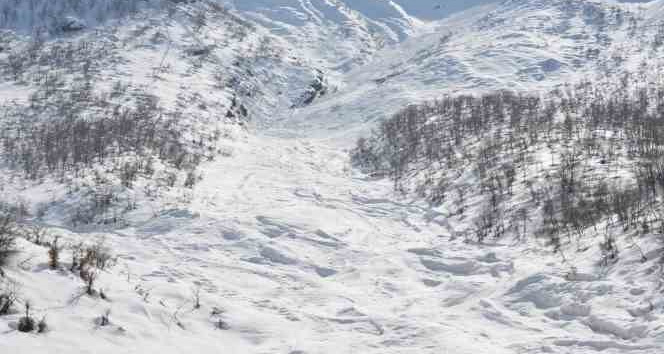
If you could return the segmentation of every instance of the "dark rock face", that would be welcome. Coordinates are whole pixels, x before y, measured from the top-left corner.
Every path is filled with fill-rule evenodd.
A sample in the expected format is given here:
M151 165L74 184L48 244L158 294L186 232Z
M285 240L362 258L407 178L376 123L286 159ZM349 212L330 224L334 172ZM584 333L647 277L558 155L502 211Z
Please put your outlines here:
M325 95L327 93L327 89L326 79L324 73L320 70L316 70L316 77L311 83L307 89L300 98L291 108L304 107L309 105L313 103L315 99Z
M212 49L210 46L198 46L196 47L189 48L186 52L190 55L193 56L204 56L210 54Z
M84 21L77 18L72 17L69 17L65 18L61 26L61 30L64 32L75 32L84 30L87 26L85 22Z

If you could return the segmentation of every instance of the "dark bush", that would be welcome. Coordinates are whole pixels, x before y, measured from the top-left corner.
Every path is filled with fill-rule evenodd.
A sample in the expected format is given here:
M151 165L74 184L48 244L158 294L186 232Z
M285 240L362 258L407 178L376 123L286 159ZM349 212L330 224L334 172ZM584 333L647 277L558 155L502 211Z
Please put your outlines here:
M53 241L50 243L48 252L49 262L49 267L52 269L57 269L59 266L59 257L61 249L61 248L58 244L59 237L55 237Z
M0 216L0 276L3 276L2 266L5 265L8 259L12 254L16 252L16 231L15 224L13 220L10 216L4 215L6 216Z
M35 320L31 317L30 310L31 306L30 302L26 301L25 304L25 315L19 319L18 325L17 329L21 332L31 332L35 330L36 326Z
M40 333L44 333L48 330L48 326L46 322L46 318L45 317L41 317L43 318L38 322L37 327L37 332Z

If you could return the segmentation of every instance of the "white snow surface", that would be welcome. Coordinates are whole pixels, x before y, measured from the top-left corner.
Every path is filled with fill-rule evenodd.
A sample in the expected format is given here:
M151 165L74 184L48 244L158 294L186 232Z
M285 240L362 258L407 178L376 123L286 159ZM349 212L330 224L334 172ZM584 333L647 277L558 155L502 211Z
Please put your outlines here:
M571 256L580 273L567 277L569 269L537 241L515 244L509 240L489 246L468 245L446 220L447 211L395 197L389 184L349 173L346 155L315 140L286 139L260 135L233 143L234 156L208 165L204 181L196 188L194 202L186 208L165 210L151 220L112 232L77 233L57 226L50 231L68 241L103 239L119 257L118 265L101 275L99 285L110 299L80 296L82 286L76 276L65 270L50 271L45 263L45 249L23 241L19 261L23 264L7 273L22 282L22 291L35 305L38 316L46 316L50 326L49 333L28 335L12 330L18 315L4 317L0 345L10 353L172 353L225 351L235 353L557 353L659 353L662 347L661 300L654 293L657 260L642 264L635 249L624 251L614 274L597 275L595 249ZM99 327L93 320L110 308L111 326ZM192 290L202 288L201 309L193 309ZM218 318L229 324L228 330L214 329ZM658 250L654 244L645 252L655 254ZM214 307L223 312L212 316Z
M449 93L507 88L536 91L607 71L636 68L649 54L618 25L604 29L611 43L597 42L594 22L584 22L575 9L576 3L617 6L637 13L645 24L659 19L664 3L610 5L608 1L520 0L489 4L450 16L428 11L444 1L234 0L235 14L255 22L259 29L241 44L215 49L215 66L177 77L184 69L173 49L128 49L123 67L134 82L145 82L170 105L183 87L227 107L232 91L214 91L203 78L217 68L228 70L239 53L258 46L262 35L270 37L278 59L258 58L251 63L256 85L266 87L258 95L246 99L256 120L249 131L233 128L219 144L224 156L203 165L203 178L192 190L174 189L162 201L139 200L139 209L127 215L127 227L83 231L67 225L57 208L40 222L65 243L104 241L118 258L116 266L102 272L97 283L109 299L82 294L83 283L67 269L69 251L63 251L63 269L52 270L47 267L47 249L20 239L20 251L6 270L8 279L18 280L23 299L32 301L36 318L45 317L50 329L45 334L24 334L15 330L20 313L0 317L0 353L24 354L57 353L448 353L452 354L505 353L624 353L655 354L664 352L664 301L661 296L661 245L653 242L640 245L649 260L642 263L639 251L623 244L620 262L601 273L598 247L567 254L567 264L534 238L520 241L504 240L481 246L466 242L444 207L434 208L421 201L395 193L389 181L365 176L351 168L347 152L356 136L406 104ZM32 206L67 194L55 180L38 184L2 177L5 198L26 200ZM293 109L288 106L315 69L324 71L333 90L309 106ZM0 84L1 101L21 100L28 96L30 87L10 82ZM151 81L151 65L163 58L174 67L173 73ZM171 38L188 38L189 32L169 22ZM599 48L599 59L588 59L580 48ZM110 326L100 326L96 320L110 309ZM608 59L619 49L624 57L619 67ZM221 29L204 38L221 42L225 38ZM194 308L194 289L201 289L201 308ZM277 92L283 87L294 87L287 97ZM220 320L228 327L216 328Z

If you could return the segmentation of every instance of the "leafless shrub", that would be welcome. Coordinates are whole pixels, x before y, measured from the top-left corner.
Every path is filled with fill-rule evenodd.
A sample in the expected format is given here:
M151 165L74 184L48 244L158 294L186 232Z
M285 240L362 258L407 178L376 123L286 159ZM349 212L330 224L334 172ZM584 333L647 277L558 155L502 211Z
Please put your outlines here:
M29 241L35 244L40 246L44 245L48 232L45 228L39 225L31 225L25 229L25 238Z
M16 252L16 229L14 221L11 216L5 215L0 217L0 276L4 276L4 272L2 270L2 266L6 264L10 256Z
M201 287L200 285L196 285L192 290L192 297L193 305L194 309L200 309L201 305Z
M94 284L99 274L95 269L87 267L88 268L82 268L79 273L81 278L85 284L86 293L91 296L95 294Z
M36 327L36 323L30 312L31 306L30 301L25 301L25 311L24 316L19 319L18 326L18 331L23 332L32 332Z
M98 318L97 322L99 326L106 326L110 324L110 309L108 309Z
M47 330L48 332L48 327L45 316L43 316L37 325L37 333L45 333Z
M19 299L19 286L17 282L12 280L8 280L0 282L0 316L9 314L13 307Z
M50 242L48 253L49 261L49 265L51 269L55 269L59 268L60 262L60 255L61 247L58 243L59 237L55 237L51 243Z

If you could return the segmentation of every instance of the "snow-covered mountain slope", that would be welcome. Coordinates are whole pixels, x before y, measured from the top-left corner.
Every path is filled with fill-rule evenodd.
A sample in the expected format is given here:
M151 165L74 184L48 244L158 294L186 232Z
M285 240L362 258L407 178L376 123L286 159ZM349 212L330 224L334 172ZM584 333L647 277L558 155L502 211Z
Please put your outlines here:
M609 268L596 264L603 254L599 246L567 254L566 263L535 236L476 245L462 232L474 218L452 218L453 211L393 191L391 181L365 175L352 168L347 151L356 137L407 104L446 94L497 89L549 90L566 81L638 70L643 59L655 66L662 52L654 45L664 1L628 5L596 1L528 0L491 3L448 17L451 11L474 2L347 0L225 0L231 11L216 6L222 1L0 0L13 16L0 17L3 29L0 50L3 139L2 153L21 151L2 163L0 210L17 218L18 252L10 257L0 281L0 293L17 295L10 313L0 316L0 351L12 353L406 353L618 353L655 354L663 351L660 244L650 237L634 247L622 240L620 259ZM44 334L17 331L26 301L31 304L31 316L49 324ZM57 236L60 247L59 264L51 268L48 252ZM471 185L466 199L480 203L479 186ZM115 265L102 268L96 259L109 253ZM142 124L128 132L123 117L132 117ZM70 157L54 141L76 145ZM99 139L110 125L113 139ZM148 137L152 124L160 134ZM36 168L30 155L45 164ZM69 134L87 139L64 139Z
M234 1L227 3L230 7L269 30L278 37L288 42L290 54L309 61L311 65L325 72L326 78L333 86L337 83L340 74L370 61L376 51L385 46L399 43L409 36L422 30L424 24L419 20L409 15L393 2L368 0L350 2L322 0L311 1L291 0L262 0L258 1Z
M210 2L175 4L170 7L150 7L117 19L111 19L95 28L82 27L40 37L28 36L20 31L3 33L0 55L4 93L0 100L4 110L4 178L14 181L9 188L27 189L24 194L29 204L46 202L32 189L41 190L45 182L60 184L64 180L75 187L73 191L55 187L49 198L51 202L64 203L69 216L89 208L98 193L89 194L102 183L120 204L147 197L162 205L161 195L172 195L166 199L184 200L187 193L182 187L195 179L200 162L218 156L217 141L239 135L253 122L263 122L277 107L293 105L310 90L308 85L318 79L318 71L285 54L285 49L271 35ZM129 128L134 135L127 142L126 126L141 120L146 126ZM95 133L110 135L92 147ZM75 144L66 139L87 133ZM112 208L102 213L104 218L119 211ZM129 175L141 187L130 188ZM122 123L128 116L133 123ZM51 146L61 146L62 150L54 150ZM100 179L99 172L110 177ZM18 165L21 172L14 174Z
M608 77L617 77L626 72L636 72L646 67L653 75L662 64L661 29L660 13L662 6L661 0L643 4L621 4L604 1L529 0L525 1L506 1L486 5L457 14L437 23L435 31L407 40L398 46L388 47L377 54L371 63L345 75L344 88L339 95L327 97L324 102L299 113L302 126L312 128L320 122L320 135L348 136L347 126L367 122L360 130L370 128L378 120L411 103L438 97L441 92L476 92L492 89L536 90L547 91L561 84L578 82L583 79L602 80Z
M361 66L372 60L376 52L382 48L397 44L411 37L430 31L432 22L447 17L453 13L479 5L492 2L488 0L458 1L445 3L429 0L404 1L382 0L258 0L250 1L228 0L229 7L239 10L245 15L263 25L279 36L287 39L308 57L316 59L316 64L331 74L347 71Z

